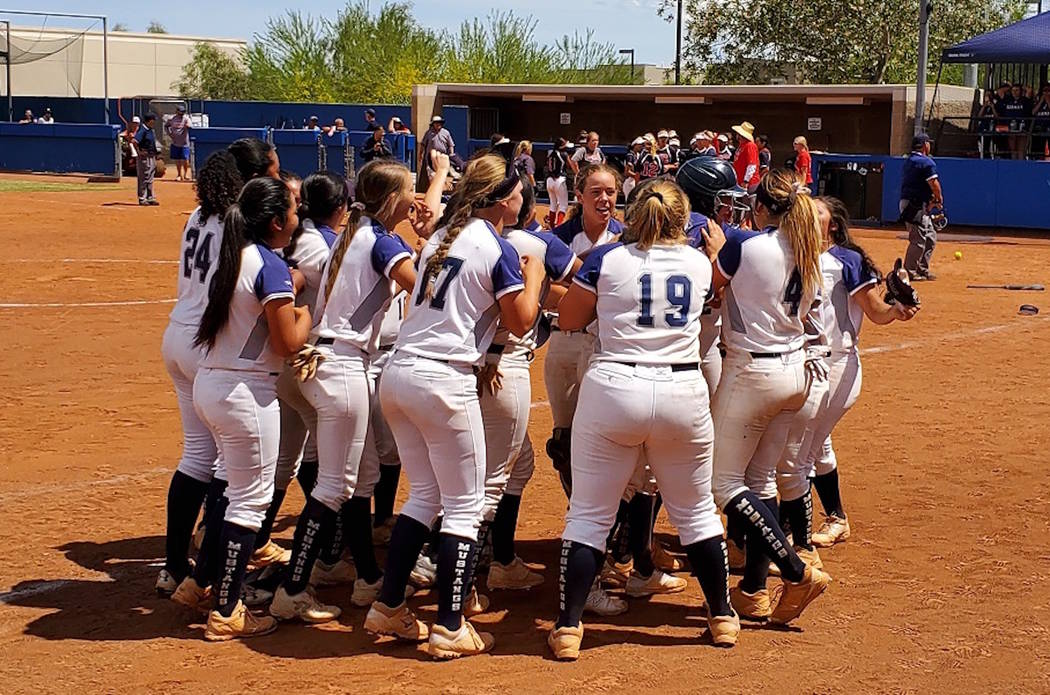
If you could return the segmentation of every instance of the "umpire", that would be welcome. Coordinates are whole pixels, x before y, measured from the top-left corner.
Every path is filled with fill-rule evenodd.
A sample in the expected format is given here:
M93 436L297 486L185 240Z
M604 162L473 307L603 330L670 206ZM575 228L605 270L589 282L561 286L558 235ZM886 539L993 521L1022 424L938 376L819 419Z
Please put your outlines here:
M145 205L155 206L160 204L155 198L153 188L156 171L157 155L159 151L153 127L155 123L156 117L153 113L148 113L134 136L137 152L136 163L138 187L137 186L139 205Z
M930 262L936 242L936 231L930 215L931 208L943 206L944 202L936 164L930 156L931 142L928 134L920 133L913 138L911 151L903 165L900 198L900 221L905 222L909 235L909 246L905 255L904 266L914 280L933 280L937 277L930 270Z

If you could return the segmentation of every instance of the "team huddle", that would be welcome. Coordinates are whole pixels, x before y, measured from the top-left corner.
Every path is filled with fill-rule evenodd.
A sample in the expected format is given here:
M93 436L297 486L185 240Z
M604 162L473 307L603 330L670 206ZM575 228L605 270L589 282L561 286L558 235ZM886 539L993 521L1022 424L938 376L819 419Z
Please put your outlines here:
M858 397L862 382L857 340L864 315L879 325L914 317L918 307L883 299L880 271L850 236L846 208L835 199L813 198L792 171L769 170L750 196L726 161L706 155L686 160L673 176L644 180L628 196L622 222L615 217L622 176L605 163L584 164L575 179L576 204L561 224L542 230L531 181L500 155L481 153L472 158L444 204L449 158L435 153L429 189L417 200L410 171L395 160L373 160L359 171L351 190L340 175L320 171L301 181L280 171L277 153L264 142L245 138L210 156L196 177L199 206L184 227L177 298L161 348L177 394L184 431L184 453L169 487L165 563L156 590L207 617L205 639L219 641L270 633L281 619L320 623L338 619L342 609L320 602L314 587L352 583L351 605L367 609L365 630L419 644L440 660L487 652L496 639L467 620L490 609L479 575L491 591L528 590L546 578L515 552L515 530L536 457L528 435L531 361L546 343L543 374L554 422L546 447L568 499L559 570L557 618L547 643L559 661L579 658L585 612L608 617L628 611L628 597L683 592L687 566L702 587L711 642L731 648L738 640L741 620L786 624L796 619L831 583L817 550L850 537L830 434ZM294 477L307 496L288 552L271 540L272 526ZM662 507L679 534L684 558L653 542L653 526ZM433 624L420 621L407 602L417 588L435 589L438 609ZM393 507L402 467L409 483L409 497L395 516ZM814 532L811 489L816 489L827 518ZM744 575L730 590L730 566ZM414 246L393 230L412 229ZM374 549L388 545L383 568Z

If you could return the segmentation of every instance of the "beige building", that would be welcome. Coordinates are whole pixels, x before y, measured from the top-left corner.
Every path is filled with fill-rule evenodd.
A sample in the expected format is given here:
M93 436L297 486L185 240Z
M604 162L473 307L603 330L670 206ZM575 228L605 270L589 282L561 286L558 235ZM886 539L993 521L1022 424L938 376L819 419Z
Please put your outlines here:
M75 35L68 29L45 30L12 26L11 40L14 63L11 67L12 88L14 96L103 97L103 36L100 29L90 31L73 41ZM108 77L110 97L151 96L175 96L171 85L181 76L183 67L190 61L195 44L205 42L234 56L245 47L246 41L213 39L165 34L110 32L108 38ZM21 52L46 53L62 48L33 62L19 62ZM0 94L7 94L5 71L0 64ZM3 31L0 27L0 48L4 42Z

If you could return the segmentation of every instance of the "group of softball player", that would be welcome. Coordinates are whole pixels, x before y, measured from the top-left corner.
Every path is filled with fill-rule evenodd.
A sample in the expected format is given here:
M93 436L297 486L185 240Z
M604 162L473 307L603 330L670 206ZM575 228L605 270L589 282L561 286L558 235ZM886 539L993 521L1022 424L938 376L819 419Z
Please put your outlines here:
M366 609L366 631L426 645L432 657L444 659L488 652L496 641L467 620L490 607L477 578L485 566L490 590L526 590L544 583L540 568L517 557L514 541L523 492L536 466L528 430L532 400L529 364L548 341L543 373L554 422L546 448L569 500L559 566L557 619L547 641L557 659L578 658L585 612L609 617L629 610L624 598L681 592L687 581L673 574L689 565L703 592L711 641L723 647L737 643L741 619L783 624L794 620L830 584L814 546L846 540L850 530L839 492L831 431L860 393L857 339L863 315L878 323L910 319L916 310L882 302L876 266L849 236L847 215L837 200L813 199L789 172L771 171L748 199L726 162L709 156L690 159L671 177L647 179L631 192L621 223L616 215L622 179L608 164L584 162L575 178L575 203L566 220L547 233L539 228L532 182L501 156L482 153L471 159L446 204L441 201L449 158L435 153L430 189L417 201L408 169L391 159L368 163L350 186L337 174L281 175L276 152L260 140L241 140L209 158L197 177L199 203L183 232L177 299L162 345L183 420L184 450L168 493L166 560L156 590L207 616L204 638L217 641L267 634L283 619L323 624L342 611L317 599L315 586L352 583L351 604ZM294 477L307 496L288 552L270 539L271 527ZM662 507L679 533L684 559L652 542L653 524ZM435 589L438 614L429 626L405 602L421 586ZM730 543L743 557L743 579L730 591L725 515ZM828 519L812 534L811 477ZM402 465L409 485L407 499L395 517L392 507ZM416 233L415 248L393 231L400 226ZM374 546L389 545L381 568ZM766 590L772 567L782 584Z

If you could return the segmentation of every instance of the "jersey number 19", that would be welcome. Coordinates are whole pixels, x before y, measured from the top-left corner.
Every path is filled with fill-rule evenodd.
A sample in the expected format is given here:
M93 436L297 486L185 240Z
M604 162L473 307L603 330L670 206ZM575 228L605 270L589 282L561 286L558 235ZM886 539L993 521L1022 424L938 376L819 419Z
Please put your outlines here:
M667 305L674 310L664 312L664 320L669 327L682 327L687 324L692 292L691 281L686 275L671 275L665 280ZM653 313L652 286L652 276L649 272L639 276L638 281L641 287L640 306L640 312L637 321L638 326L651 327L655 325L655 318Z

